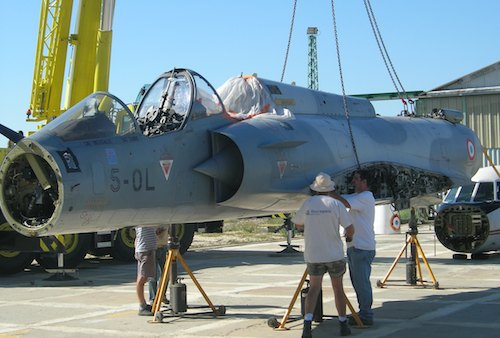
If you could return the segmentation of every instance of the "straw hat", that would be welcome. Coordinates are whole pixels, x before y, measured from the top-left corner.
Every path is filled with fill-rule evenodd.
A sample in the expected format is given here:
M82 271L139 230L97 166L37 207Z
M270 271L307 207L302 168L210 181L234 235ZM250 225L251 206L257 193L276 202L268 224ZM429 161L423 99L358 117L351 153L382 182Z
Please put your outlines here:
M317 192L327 192L335 190L335 184L331 179L331 177L327 174L323 173L319 173L316 177L314 181L310 186L311 189Z

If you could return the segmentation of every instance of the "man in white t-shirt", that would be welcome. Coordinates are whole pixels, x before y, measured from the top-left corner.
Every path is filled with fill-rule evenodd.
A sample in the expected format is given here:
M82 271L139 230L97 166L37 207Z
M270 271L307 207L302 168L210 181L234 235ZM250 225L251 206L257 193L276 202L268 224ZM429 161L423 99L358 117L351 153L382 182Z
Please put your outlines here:
M365 170L358 170L354 175L351 182L355 189L355 193L341 196L336 193L330 195L342 202L346 208L349 208L355 230L355 234L352 241L347 244L347 251L349 270L351 281L357 296L359 307L359 316L364 325L373 326L373 309L372 311L373 297L370 279L371 271L371 265L375 256L376 250L376 246L374 229L375 199L370 189L370 174ZM354 318L350 317L349 320L353 326Z
M304 259L307 265L307 270L310 280L310 287L305 301L304 324L302 338L312 337L311 326L314 310L322 285L323 275L327 272L329 273L335 297L335 303L339 317L341 336L350 335L351 331L348 325L346 314L346 300L343 285L343 275L346 270L346 263L344 257L344 247L340 236L339 225L345 229L346 239L351 239L354 233L351 218L346 209L340 202L330 197L329 193L334 190L335 186L329 175L320 172L310 186L313 196L307 199L292 219L298 230L304 229L305 248L304 253Z

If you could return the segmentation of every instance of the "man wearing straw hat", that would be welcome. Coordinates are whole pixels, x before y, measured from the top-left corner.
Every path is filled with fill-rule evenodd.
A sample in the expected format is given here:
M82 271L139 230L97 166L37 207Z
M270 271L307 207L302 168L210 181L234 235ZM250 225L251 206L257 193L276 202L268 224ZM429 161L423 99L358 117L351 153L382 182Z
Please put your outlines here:
M307 265L307 270L310 280L310 288L305 300L304 323L302 338L312 337L311 326L314 310L322 285L323 275L327 272L329 273L335 297L335 304L337 309L340 326L340 336L350 335L351 331L348 324L346 314L346 300L343 287L343 276L346 270L346 263L344 257L344 247L340 235L339 226L345 228L346 240L351 240L354 232L351 219L345 207L337 200L329 196L330 192L334 191L335 185L330 176L324 173L319 173L310 187L313 196L307 199L292 219L298 229L304 229L305 248L304 253L304 259Z

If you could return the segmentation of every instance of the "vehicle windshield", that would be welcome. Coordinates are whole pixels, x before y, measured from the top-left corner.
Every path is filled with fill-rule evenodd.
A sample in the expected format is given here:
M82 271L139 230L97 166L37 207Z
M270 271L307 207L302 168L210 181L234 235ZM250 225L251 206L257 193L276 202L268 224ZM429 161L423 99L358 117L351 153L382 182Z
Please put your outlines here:
M459 188L457 187L453 187L455 188L450 189L446 195L443 201L443 203L451 203L455 202L455 198L458 190Z
M194 78L196 85L196 100L192 110L193 112L193 119L201 118L212 115L221 114L224 112L224 108L219 97L216 93L216 91L207 81L197 74L195 74Z
M149 136L161 134L165 132L176 130L182 126L189 109L192 95L192 88L189 81L185 76L176 74L169 77L160 77L150 88L143 99L137 112L137 120L144 135Z
M182 129L188 120L194 120L221 113L225 110L218 96L212 86L200 76L194 72L180 70L168 73L161 77L154 83L150 87L142 100L136 114L137 121L143 134L147 136L153 136Z
M90 95L58 117L46 125L42 130L46 131L50 131L65 141L70 141L105 138L137 132L137 126L132 114L125 104L109 93L98 92Z
M482 202L493 201L494 199L494 182L480 182L482 183L478 183L478 185L475 196L474 197L474 202Z
M472 194L475 184L472 184L468 185L462 186L458 195L456 198L456 202L470 202L471 200Z

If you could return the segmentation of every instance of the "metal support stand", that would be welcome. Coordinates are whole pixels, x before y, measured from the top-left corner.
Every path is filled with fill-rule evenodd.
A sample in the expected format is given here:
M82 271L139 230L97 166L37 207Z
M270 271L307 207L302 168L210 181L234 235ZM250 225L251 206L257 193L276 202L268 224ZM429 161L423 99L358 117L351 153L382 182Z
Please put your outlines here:
M64 265L64 255L66 252L65 244L64 242L65 240L63 236L48 236L40 239L40 245L42 248L42 242L44 247L48 253L53 253L57 254L57 268L51 269L46 269L47 272L53 275L49 277L45 281L71 281L78 280L76 273L76 269L66 269Z
M294 294L287 310L282 319L279 323L275 317L268 319L268 326L269 326L277 330L286 330L285 326L288 320L289 316L300 293L304 283L306 280L308 274L306 269L302 277ZM352 315L356 322L359 328L364 326L360 318L345 294L344 295L346 302L346 304L351 312Z
M225 307L222 305L216 308L210 300L200 284L184 260L179 250L180 246L176 230L178 225L177 224L169 226L169 248L166 259L160 282L160 286L156 293L152 308L154 316L152 323L158 323L163 321L163 314L160 310L163 296L165 294L167 283L170 277L171 292L180 284L177 278L177 260L179 260L183 267L197 287L215 316L220 316L225 314ZM179 308L181 309L177 312L184 312L188 306L181 304L178 306L173 304L172 309ZM179 300L172 299L172 294L171 296L171 301L175 302ZM180 300L181 303L185 303L185 301Z
M76 273L76 269L65 269L64 266L64 253L59 252L57 255L58 261L58 265L57 269L46 269L47 272L52 273L54 274L46 279L48 281L72 281L77 280L79 279L75 276L70 275L71 273L74 274Z
M47 272L51 274L51 276L42 280L35 280L31 282L32 285L39 286L51 287L58 286L75 286L90 285L94 282L91 280L81 280L78 276L77 269L68 269L64 268L64 254L61 252L57 253L58 257L58 267L55 269L46 269Z
M420 263L419 252L424 263L427 268L432 279L434 288L439 288L439 284L436 279L428 262L417 237L418 231L415 214L415 210L412 206L409 225L409 229L406 234L407 234L406 240L404 245L397 256L383 280L377 280L377 286L381 288L384 286L399 260L407 248L410 243L410 252L411 254L406 266L406 282L411 285L417 285L417 268L420 283L424 287L424 281L422 275L422 271Z
M286 214L286 217L282 226L275 231L277 232L282 228L287 231L287 244L285 245L280 244L280 246L285 248L281 251L277 252L277 254L295 254L302 253L294 248L300 247L297 245L292 245L291 243L293 235L294 230L293 229L293 223L292 225L290 214Z

